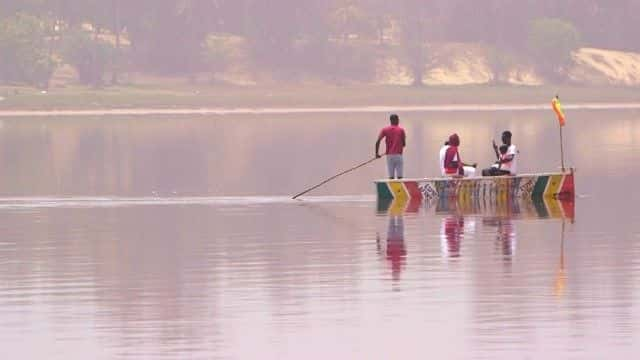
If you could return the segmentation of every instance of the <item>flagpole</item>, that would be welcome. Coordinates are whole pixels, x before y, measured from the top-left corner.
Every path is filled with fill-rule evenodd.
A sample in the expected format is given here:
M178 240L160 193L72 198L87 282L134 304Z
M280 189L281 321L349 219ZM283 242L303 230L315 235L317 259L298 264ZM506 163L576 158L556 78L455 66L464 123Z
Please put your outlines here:
M565 121L564 114L562 111L559 101L559 97L557 94L552 101L552 107L558 118L559 124L560 143L561 157L561 166L562 172L565 172L564 151L563 148L563 128Z
M559 127L560 137L560 141L561 159L561 166L562 172L565 172L564 153L563 148L563 133L562 129L563 127L561 124Z

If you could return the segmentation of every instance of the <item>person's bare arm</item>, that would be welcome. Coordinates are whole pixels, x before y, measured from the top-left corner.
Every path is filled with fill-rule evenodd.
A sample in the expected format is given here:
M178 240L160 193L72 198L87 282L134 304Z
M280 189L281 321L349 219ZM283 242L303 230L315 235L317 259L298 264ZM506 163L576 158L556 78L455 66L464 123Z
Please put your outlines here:
M511 162L514 159L515 155L511 154L509 155L508 155L503 159L501 159L497 162L500 164Z
M375 144L375 156L376 158L380 158L381 156L379 154L379 148L382 137L379 137Z
M375 157L380 159L381 155L379 155L379 149L381 140L385 137L384 131L381 131L375 144Z
M492 143L495 154L497 159L500 160L500 156L497 144L496 145L495 140L492 140Z
M460 161L460 165L458 165L462 167L467 166L476 168L477 167L477 163L469 164L462 161ZM460 159L459 152L458 154L458 158Z

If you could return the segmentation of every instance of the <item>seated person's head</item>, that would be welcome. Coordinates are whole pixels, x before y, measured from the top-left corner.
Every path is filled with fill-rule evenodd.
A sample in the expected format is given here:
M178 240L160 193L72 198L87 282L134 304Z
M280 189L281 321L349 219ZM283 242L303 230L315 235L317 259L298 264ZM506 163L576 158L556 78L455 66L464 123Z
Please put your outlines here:
M505 144L510 144L511 142L512 137L512 133L509 131L507 130L502 133L502 142Z
M501 145L499 149L501 155L502 153L503 155L507 153L509 146L505 145Z
M455 134L450 135L448 143L449 143L449 146L453 146L456 147L460 145L460 140L458 135L454 133Z

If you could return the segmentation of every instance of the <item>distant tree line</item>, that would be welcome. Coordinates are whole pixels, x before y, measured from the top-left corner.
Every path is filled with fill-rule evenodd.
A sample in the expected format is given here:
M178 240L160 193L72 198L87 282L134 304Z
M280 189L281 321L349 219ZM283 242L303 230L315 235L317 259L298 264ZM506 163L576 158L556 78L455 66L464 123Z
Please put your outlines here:
M196 73L219 71L230 64L229 51L217 33L243 38L252 68L267 70L282 78L294 78L311 74L335 80L365 80L371 76L371 67L382 48L403 55L420 86L429 43L454 41L481 43L494 51L490 62L499 71L513 55L530 59L542 75L555 80L562 80L572 51L583 45L625 50L640 50L640 39L637 35L640 13L640 0L482 0L170 0L0 0L0 83L24 83L46 87L53 71L62 62L71 64L78 70L80 81L88 85L101 86L105 83L118 83L120 71L139 71L158 74L191 76Z

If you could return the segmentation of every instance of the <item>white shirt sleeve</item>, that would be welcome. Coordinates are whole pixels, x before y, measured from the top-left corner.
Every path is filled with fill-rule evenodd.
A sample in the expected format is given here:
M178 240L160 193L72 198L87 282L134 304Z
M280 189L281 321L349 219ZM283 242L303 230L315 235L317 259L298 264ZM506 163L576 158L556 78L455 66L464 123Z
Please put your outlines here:
M503 164L502 168L509 171L512 175L518 174L517 173L517 164L518 152L516 146L512 144L513 145L510 145L507 151L507 152L506 156L513 155L513 159L510 162Z

